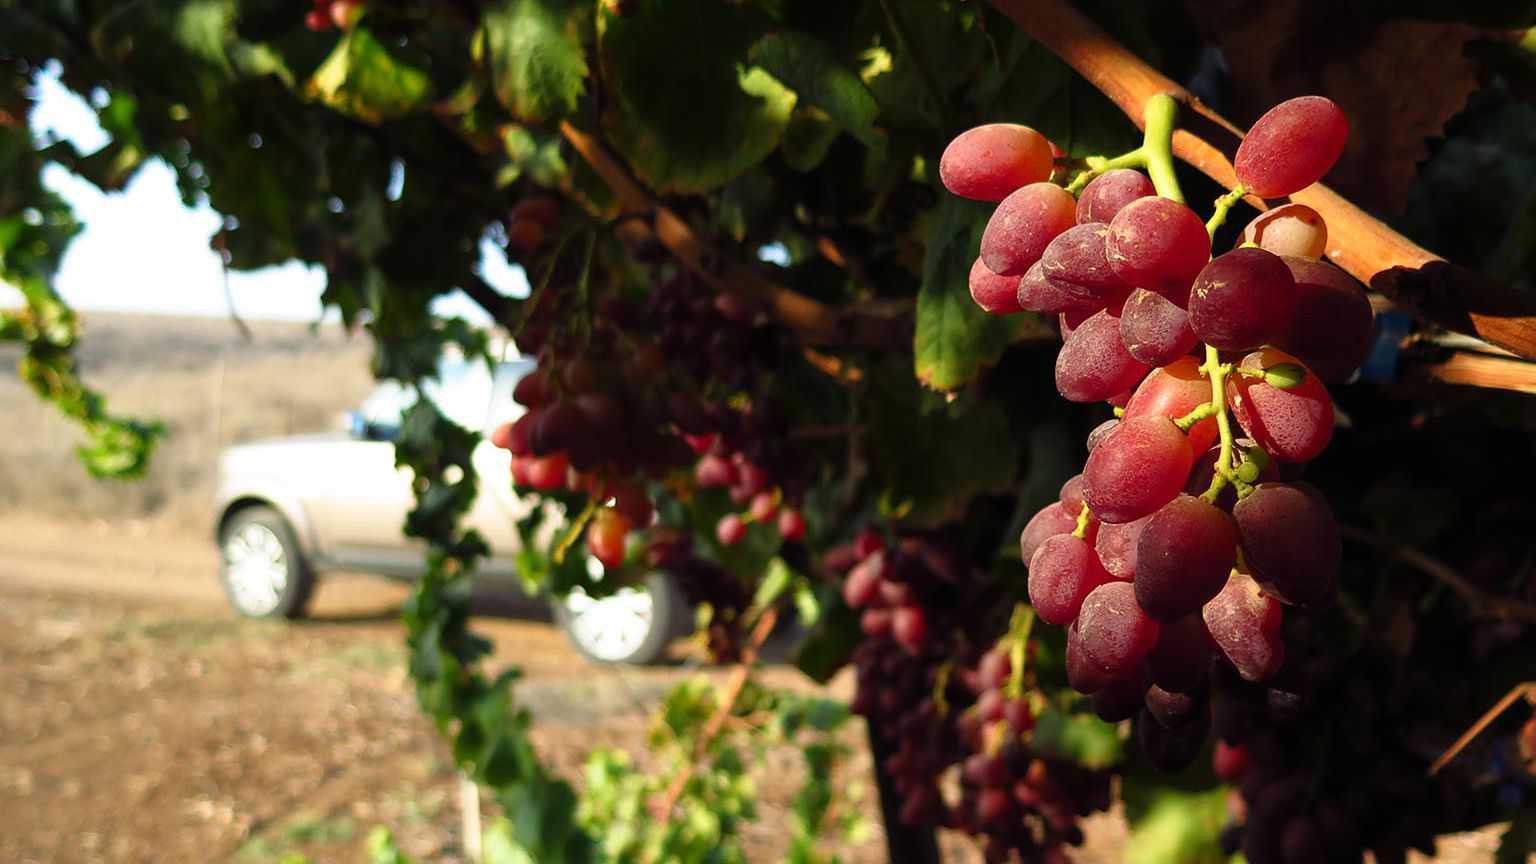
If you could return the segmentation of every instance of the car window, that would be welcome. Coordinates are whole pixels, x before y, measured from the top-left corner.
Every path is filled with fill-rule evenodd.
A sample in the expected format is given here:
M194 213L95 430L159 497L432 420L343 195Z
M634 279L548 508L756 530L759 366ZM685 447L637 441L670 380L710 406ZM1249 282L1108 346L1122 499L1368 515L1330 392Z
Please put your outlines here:
M427 381L423 387L426 395L434 401L446 417L473 431L482 428L492 389L492 373L482 359L467 360L459 357L445 357L439 364L437 379ZM402 414L418 400L416 389L391 380L380 383L359 407L358 411L371 430L370 437L391 438L398 429Z

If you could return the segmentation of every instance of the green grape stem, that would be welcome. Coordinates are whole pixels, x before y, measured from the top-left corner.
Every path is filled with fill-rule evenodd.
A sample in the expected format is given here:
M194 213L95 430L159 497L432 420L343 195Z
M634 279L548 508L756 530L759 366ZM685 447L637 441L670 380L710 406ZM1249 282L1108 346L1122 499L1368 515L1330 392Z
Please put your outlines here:
M1212 412L1217 418L1220 441L1220 449L1210 486L1200 497L1208 503L1215 503L1222 489L1229 483L1244 485L1236 477L1233 467L1234 439L1225 399L1225 384L1227 376L1232 370L1231 364L1222 364L1217 348L1205 345L1205 363L1199 368L1211 380L1212 400L1206 405L1215 408Z
M1024 678L1027 646L1035 617L1032 609L1023 603L1017 603L1011 618L1007 637L1009 644L1010 675L1005 692L1011 698L1021 698L1024 693Z
M1207 222L1206 227L1209 235L1214 238L1216 232L1225 222L1229 212L1248 192L1242 184L1238 184L1234 189L1214 202L1213 214Z
M1072 534L1079 539L1085 539L1091 514L1092 513L1086 501L1082 506L1079 514L1077 518L1076 525Z
M1076 195L1094 178L1112 170L1127 168L1138 168L1146 170L1159 195L1182 203L1186 203L1175 172L1172 148L1172 136L1178 114L1178 102L1169 94L1159 94L1148 100L1145 110L1143 143L1138 148L1112 158L1092 155L1086 159L1087 168L1077 174L1066 189Z

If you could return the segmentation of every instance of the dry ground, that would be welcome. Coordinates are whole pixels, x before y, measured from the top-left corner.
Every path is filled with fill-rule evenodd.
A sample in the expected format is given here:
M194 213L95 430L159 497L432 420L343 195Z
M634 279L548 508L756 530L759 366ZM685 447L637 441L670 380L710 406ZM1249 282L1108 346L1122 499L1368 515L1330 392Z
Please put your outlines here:
M35 402L13 377L0 375L0 864L71 862L275 862L292 850L322 862L361 862L364 835L375 825L386 825L419 861L463 861L457 784L441 741L417 711L402 669L401 586L349 575L323 581L312 621L296 625L241 621L228 612L214 580L216 557L208 536L213 457L223 444L261 436L326 428L368 390L366 339L291 325L256 325L254 342L241 342L228 322L96 315L90 322L82 360L91 382L106 389L116 410L151 414L169 422L173 433L146 481L129 487L86 479L71 455L74 430ZM648 718L662 692L696 670L687 662L646 670L593 666L577 657L535 604L502 602L477 626L497 642L496 664L517 663L527 672L516 693L536 716L535 742L549 763L572 779L590 747L604 745L640 752ZM747 836L753 861L775 861L794 775L789 754L778 754L762 785L762 817ZM1091 821L1081 862L1119 862L1125 836L1122 822L1103 815ZM1455 840L1443 861L1491 861L1492 837L1484 833ZM774 685L804 686L794 670L773 665L764 673ZM883 858L878 834L846 859L870 863ZM947 861L976 860L964 843L947 838ZM868 759L860 750L849 777L868 778ZM15 361L0 345L0 367ZM846 679L832 689L846 696Z

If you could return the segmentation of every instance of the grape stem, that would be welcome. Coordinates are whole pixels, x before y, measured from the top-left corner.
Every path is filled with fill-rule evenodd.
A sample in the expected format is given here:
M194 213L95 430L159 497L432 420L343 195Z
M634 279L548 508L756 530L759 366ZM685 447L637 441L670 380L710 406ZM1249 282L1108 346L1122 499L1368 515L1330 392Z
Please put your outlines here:
M1087 530L1091 516L1091 511L1086 501L1082 506L1076 521L1075 527L1072 533L1074 537L1081 539L1086 538Z
M598 497L594 496L589 499L577 518L573 520L566 532L554 549L551 557L555 564L563 564L566 554L579 537L589 521L595 516L600 503Z
M1229 483L1240 484L1232 465L1234 446L1234 437L1226 408L1225 393L1226 376L1232 371L1232 365L1222 363L1217 348L1205 345L1205 362L1199 370L1208 376L1211 382L1212 396L1211 402L1197 408L1195 413L1208 408L1217 419L1220 441L1220 449L1210 486L1201 496L1202 500L1214 504L1223 488Z
M1215 233L1225 222L1230 210L1246 196L1247 191L1243 184L1239 184L1227 194L1215 200L1213 213L1206 225L1208 235L1214 239Z
M1178 102L1169 94L1156 94L1148 100L1145 107L1143 144L1137 148L1113 158L1092 155L1086 159L1087 168L1079 173L1066 188L1076 196L1093 178L1112 170L1130 168L1145 169L1159 195L1182 203L1186 203L1175 172L1172 148L1172 136L1178 113Z
M1006 695L1016 699L1023 696L1024 678L1027 646L1035 617L1032 609L1023 603L1017 603L1013 611L1007 636L1009 648L1010 676L1006 686Z
M1223 407L1213 402L1208 402L1200 405L1187 414L1175 420L1175 424L1181 431L1186 432L1200 421L1216 415L1217 412L1223 410Z

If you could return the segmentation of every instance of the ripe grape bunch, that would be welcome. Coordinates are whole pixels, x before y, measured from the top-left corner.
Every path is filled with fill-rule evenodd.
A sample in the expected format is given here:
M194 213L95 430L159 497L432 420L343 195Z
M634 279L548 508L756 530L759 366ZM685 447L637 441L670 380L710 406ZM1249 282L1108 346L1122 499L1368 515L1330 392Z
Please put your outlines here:
M1068 679L1106 720L1142 714L1137 735L1153 760L1171 769L1194 758L1206 736L1210 717L1204 701L1211 656L1220 656L1246 681L1263 681L1279 671L1286 655L1279 628L1286 607L1319 607L1334 597L1341 552L1338 528L1321 493L1293 478L1327 447L1334 428L1334 407L1324 382L1344 379L1361 363L1372 338L1372 310L1361 286L1325 260L1326 226L1317 212L1292 202L1263 213L1245 228L1239 247L1212 257L1212 238L1230 208L1247 193L1267 199L1290 195L1321 179L1342 152L1348 126L1338 106L1319 96L1282 102L1255 123L1235 156L1239 187L1218 201L1209 224L1182 202L1169 149L1175 103L1161 96L1149 103L1146 141L1126 157L1093 160L1066 186L1053 182L1052 144L1031 128L999 123L958 135L941 157L940 177L955 195L999 202L984 232L969 284L976 303L992 314L1055 313L1064 339L1055 367L1056 388L1068 401L1109 401L1118 416L1092 432L1084 470L1030 520L1019 539L1031 601L1043 621L1068 628Z

